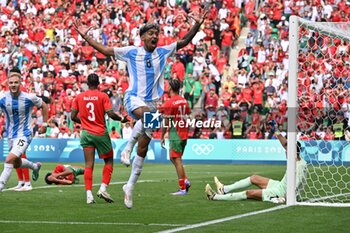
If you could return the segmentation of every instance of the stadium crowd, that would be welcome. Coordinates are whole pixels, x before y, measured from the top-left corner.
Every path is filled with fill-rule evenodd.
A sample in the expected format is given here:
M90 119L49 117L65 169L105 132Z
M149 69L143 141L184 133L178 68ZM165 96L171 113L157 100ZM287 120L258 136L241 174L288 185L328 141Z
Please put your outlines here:
M156 21L161 25L158 46L167 45L184 36L191 26L186 15L205 6L209 11L209 15L200 31L188 46L180 50L166 65L165 80L177 78L183 83L182 95L189 101L193 116L197 119L221 120L222 128L192 129L190 136L194 138L244 138L255 139L274 138L269 122L274 119L283 135L286 131L287 121L286 117L288 92L288 50L289 16L295 15L317 22L348 22L350 17L350 2L346 0L270 0L260 1L256 10L256 2L252 0L241 1L221 0L166 1L162 0L135 1L109 0L77 0L73 2L43 0L39 1L19 0L11 1L1 0L0 5L0 93L5 91L8 72L14 66L20 67L23 77L23 90L37 94L49 105L50 127L45 135L40 135L35 131L37 137L80 138L80 125L74 125L70 118L71 107L74 97L87 89L86 78L89 73L97 73L100 78L100 89L108 93L115 111L124 112L123 103L123 95L128 87L128 75L125 63L103 55L87 44L73 28L73 20L78 19L92 27L91 36L105 45L116 46L141 45L139 29L145 22ZM307 45L299 56L300 67L298 95L304 97L299 99L302 107L300 111L298 125L302 138L345 139L350 113L350 99L349 95L350 81L349 61L350 48L347 42L336 40L327 40L316 33L311 34L301 33L301 44ZM245 40L245 47L239 51L238 68L229 64L232 49L238 49L237 40L244 26L249 27L249 32ZM114 138L130 138L132 122L124 125L110 121L108 127ZM42 116L39 109L35 114L35 130L42 122ZM1 114L0 122L3 126L5 115ZM155 132L153 137L160 138L160 132ZM163 101L167 100L169 95L165 92ZM165 91L168 84L166 80Z

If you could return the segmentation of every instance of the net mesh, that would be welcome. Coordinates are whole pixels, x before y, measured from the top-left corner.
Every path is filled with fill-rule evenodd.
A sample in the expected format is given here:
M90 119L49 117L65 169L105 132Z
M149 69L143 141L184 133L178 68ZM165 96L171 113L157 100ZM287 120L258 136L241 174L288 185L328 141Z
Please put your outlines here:
M298 202L321 203L350 203L350 141L349 125L350 111L350 62L349 58L350 52L349 42L350 38L350 23L311 23L301 19L299 23L298 62L297 81L298 87L297 92L298 98L297 121L297 138L302 144L302 156L308 163L308 174L305 183L302 188L297 189L297 198Z

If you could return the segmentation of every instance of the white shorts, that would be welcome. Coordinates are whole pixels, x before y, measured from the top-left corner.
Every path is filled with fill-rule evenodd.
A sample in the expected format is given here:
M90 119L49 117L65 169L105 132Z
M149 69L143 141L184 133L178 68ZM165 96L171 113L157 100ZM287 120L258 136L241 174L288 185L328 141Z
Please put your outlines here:
M142 100L140 97L132 95L131 96L129 92L126 92L124 98L124 105L129 115L136 120L138 120L138 119L132 112L136 109L140 107L147 107L149 108L151 112L155 112L157 109L158 105L160 102L159 100L149 101L150 102Z
M19 157L23 154L24 154L30 143L30 138L28 141L28 138L24 137L18 137L20 138L16 138L10 139L8 141L8 145L10 149L10 153L14 154L18 157Z

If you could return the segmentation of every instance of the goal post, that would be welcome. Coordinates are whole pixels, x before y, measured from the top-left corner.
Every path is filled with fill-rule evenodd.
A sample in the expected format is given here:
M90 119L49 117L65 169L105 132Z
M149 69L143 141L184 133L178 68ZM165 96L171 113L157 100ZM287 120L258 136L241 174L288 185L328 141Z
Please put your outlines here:
M292 146L287 146L287 205L297 205L350 206L350 141L346 141L347 130L346 119L350 119L350 38L350 22L333 23L327 22L312 22L292 15L289 20L289 51L288 96L288 124L287 143ZM302 187L297 187L297 170L296 165L297 141L301 142L301 156L307 163L307 175ZM348 100L349 108L345 107Z
M298 58L298 21L298 17L292 15L289 20L290 27L289 28L289 65L288 88L288 102L287 100L288 112L287 145L297 145L296 141L297 131L296 125L297 93L297 84ZM296 186L295 181L296 177L295 173L296 163L296 146L288 146L287 149L287 205L295 205L296 201L295 186Z

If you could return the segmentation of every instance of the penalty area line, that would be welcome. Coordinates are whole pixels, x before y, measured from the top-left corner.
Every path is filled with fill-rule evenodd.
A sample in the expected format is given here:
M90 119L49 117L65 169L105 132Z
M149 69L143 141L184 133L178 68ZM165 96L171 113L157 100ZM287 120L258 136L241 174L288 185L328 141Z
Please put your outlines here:
M255 211L243 214L236 215L229 217L213 220L195 224L187 225L182 227L161 231L157 233L169 233L182 231L192 229L206 226L220 223L233 220L242 218L256 215L270 212L275 211L281 209L287 208L289 206L285 205L281 205L275 207L258 211Z
M126 223L118 222L73 222L45 221L26 221L6 220L0 220L0 224L45 224L64 225L120 225L139 226L162 226L175 227L184 226L184 224L179 224L153 223L148 224L142 223L132 223L124 222Z

